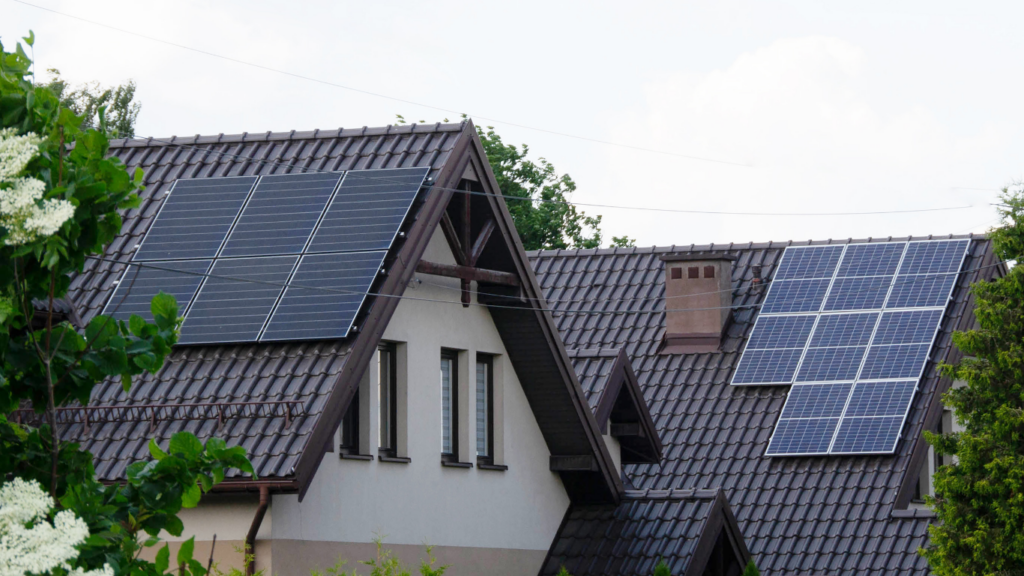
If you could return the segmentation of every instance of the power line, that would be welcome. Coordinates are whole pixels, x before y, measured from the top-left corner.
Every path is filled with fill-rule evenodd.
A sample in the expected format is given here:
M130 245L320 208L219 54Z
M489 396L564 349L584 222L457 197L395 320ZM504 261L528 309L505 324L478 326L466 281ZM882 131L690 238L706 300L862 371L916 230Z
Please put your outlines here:
M20 4L140 38L266 71L284 75L336 88L402 103L453 114L463 114L463 112L378 93L259 64L227 56L135 32L34 4L21 0L11 0ZM708 162L743 167L752 167L748 164L673 152L582 136L483 116L475 115L478 119L533 131L584 141L628 149Z
M292 288L353 296L369 296L458 305L463 306L463 302L451 300L443 300L402 295L387 294L376 292L363 292L318 286L301 285L287 282L272 282L208 273L187 271L143 262L126 262L114 259L96 256L86 256L88 259L125 266L127 271L128 267L146 268L199 277L286 288ZM637 314L667 312L682 312L732 309L757 308L762 307L763 303L697 308L672 308L645 310L608 310L562 309L544 307L532 308L494 304L470 304L486 308L511 309L567 314L593 314L597 315L616 314ZM909 283L945 276L975 273L984 269L1003 266L1003 262L966 270L953 272L916 275ZM811 301L818 299L811 297L791 300L792 302ZM872 291L870 288L850 292L849 294ZM599 304L603 300L595 299L592 303ZM662 298L649 298L654 301Z
M612 209L665 213L744 216L773 217L785 216L790 217L854 216L916 213L972 209L976 205L901 210L846 212L742 212L661 208L585 203L497 194L437 186L433 186L434 189L469 195L488 196L499 196L506 200L523 201L580 207ZM305 173L336 173L336 171L290 165L279 160L254 159L238 154L187 144L181 144L153 137L149 137L142 140L159 142L171 146L224 156L259 164L286 167L290 169L297 169ZM371 179L385 182L398 182L388 177L375 177ZM374 185L366 183L366 188Z

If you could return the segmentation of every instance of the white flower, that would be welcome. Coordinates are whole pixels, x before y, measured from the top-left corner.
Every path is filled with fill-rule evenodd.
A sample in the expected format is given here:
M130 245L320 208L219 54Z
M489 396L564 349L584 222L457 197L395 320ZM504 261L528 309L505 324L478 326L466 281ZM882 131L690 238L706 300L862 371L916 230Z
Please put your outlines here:
M25 220L24 228L28 231L40 236L48 236L57 232L63 224L73 216L75 208L70 202L60 199L48 199L43 202L43 206L35 209L30 217Z
M70 561L78 557L77 546L81 545L90 534L87 525L70 510L59 511L55 516L52 525L46 521L46 516L53 507L53 501L37 482L16 478L11 482L0 487L0 576L22 576L47 573L57 568L62 568L74 576L113 576L113 571L108 564L99 570L85 571L79 568L71 572Z
M41 140L32 132L19 137L15 128L7 128L0 131L0 181L9 180L23 171L25 167L38 153L38 145Z

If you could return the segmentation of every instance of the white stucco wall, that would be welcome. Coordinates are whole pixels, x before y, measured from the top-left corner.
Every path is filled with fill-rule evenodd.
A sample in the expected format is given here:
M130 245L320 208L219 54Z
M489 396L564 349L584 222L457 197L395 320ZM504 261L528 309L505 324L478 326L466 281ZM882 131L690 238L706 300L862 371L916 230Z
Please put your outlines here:
M377 533L386 535L385 543L547 551L570 502L558 475L549 471L549 452L488 311L480 306L461 307L458 280L418 274L404 295L424 300L403 299L385 333L384 340L406 344L408 388L408 455L412 461L407 464L376 461L376 398L371 409L374 461L343 460L335 453L327 453L302 503L293 495L274 495L273 539L367 543ZM441 408L439 366L442 347L468 351L462 366L471 366L476 352L495 354L496 394L495 407L501 406L503 425L500 447L495 447L508 471L453 468L441 466ZM440 230L434 236L423 259L437 262L455 263ZM475 447L474 402L460 402L469 412L460 415L462 443ZM475 378L460 367L460 385L464 395L472 392Z

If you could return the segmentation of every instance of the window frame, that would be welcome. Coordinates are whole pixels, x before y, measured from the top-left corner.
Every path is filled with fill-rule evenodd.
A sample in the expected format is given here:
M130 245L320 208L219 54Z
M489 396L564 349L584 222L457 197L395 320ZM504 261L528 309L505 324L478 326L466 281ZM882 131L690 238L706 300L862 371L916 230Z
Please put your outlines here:
M442 363L446 361L450 362L449 380L450 392L449 398L450 404L450 430L451 452L444 452L444 436L445 432L444 425L444 385L442 379L441 398L441 425L442 429L441 444L441 454L443 462L458 462L459 454L459 376L458 372L459 356L458 351L449 349L442 349L440 358Z
M349 405L342 419L341 426L341 437L339 447L340 455L343 457L347 455L359 455L360 447L360 440L359 436L360 420L359 416L360 410L360 404L359 389L357 388L354 393Z
M388 342L383 342L378 345L378 376L377 380L378 408L378 431L377 435L378 449L378 454L389 457L393 457L397 455L398 434L397 425L398 419L397 410L398 396L397 373L397 344ZM383 378L387 379L386 387L387 405L385 409L385 395L381 394ZM385 439L385 427L387 428L386 433L387 445L381 445L381 440ZM382 360L385 353L387 357L386 363ZM386 365L386 375L383 369Z
M476 356L476 376L474 390L474 400L476 400L480 392L479 368L482 363L486 368L485 383L485 409L484 413L486 441L486 454L480 454L479 449L480 445L479 432L480 428L479 424L480 420L479 404L476 405L476 419L474 429L477 434L475 450L477 463L493 464L494 458L494 355L479 353Z

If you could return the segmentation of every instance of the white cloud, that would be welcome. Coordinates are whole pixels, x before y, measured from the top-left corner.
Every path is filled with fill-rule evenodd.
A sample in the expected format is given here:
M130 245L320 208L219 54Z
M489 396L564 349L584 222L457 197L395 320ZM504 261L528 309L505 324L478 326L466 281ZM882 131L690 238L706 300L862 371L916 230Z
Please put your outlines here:
M972 225L996 217L989 203L995 192L955 190L954 186L994 187L1013 177L1006 152L1008 126L974 126L972 134L955 134L924 105L889 112L873 101L872 93L886 90L872 74L872 63L858 46L837 38L807 37L779 40L738 57L730 66L704 74L671 73L645 84L643 104L628 109L610 128L613 141L642 142L647 147L750 164L740 167L613 149L601 161L603 174L583 201L673 208L754 212L831 212L897 210L977 204L972 210L879 216L835 217L761 217L654 214L605 210L608 234L628 234L647 244L893 235L964 232Z

